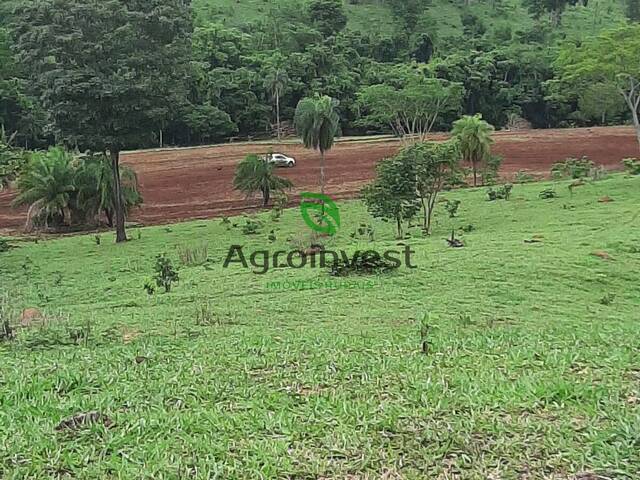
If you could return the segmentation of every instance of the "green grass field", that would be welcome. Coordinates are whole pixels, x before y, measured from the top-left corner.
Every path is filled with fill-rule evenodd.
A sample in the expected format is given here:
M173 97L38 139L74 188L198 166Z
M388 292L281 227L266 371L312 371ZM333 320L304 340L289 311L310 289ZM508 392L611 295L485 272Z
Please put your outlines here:
M273 291L268 282L329 279L325 270L277 268L259 276L236 265L221 267L231 244L245 245L245 249L287 249L309 235L297 209L286 211L278 224L261 215L265 225L260 235L242 235L243 218L231 219L231 226L215 220L129 230L132 241L116 246L110 233L102 233L99 246L93 234L38 242L10 241L18 247L0 254L0 287L4 295L4 317L16 322L22 308L35 307L47 313L48 322L18 329L15 340L0 342L0 478L245 479L270 478L321 479L573 479L580 472L595 472L604 478L637 479L640 473L640 179L617 174L577 189L571 197L566 182L553 183L559 198L541 201L537 194L550 184L515 185L511 201L486 202L485 188L447 192L443 197L462 201L458 218L450 219L440 204L433 237L423 238L417 226L405 242L416 251L412 261L419 267L377 277L352 278L368 288L333 288ZM399 248L390 224L371 220L359 202L341 203L342 227L330 246L345 250ZM179 268L181 280L168 294L147 295L142 286L151 274L155 256L165 251ZM208 244L208 262L189 268L178 263L177 246ZM91 410L111 419L59 430L59 422ZM461 234L466 248L450 249L443 239L454 229L473 224L473 232ZM349 236L364 221L375 228L374 244ZM425 317L430 327L428 355L421 352L420 323Z

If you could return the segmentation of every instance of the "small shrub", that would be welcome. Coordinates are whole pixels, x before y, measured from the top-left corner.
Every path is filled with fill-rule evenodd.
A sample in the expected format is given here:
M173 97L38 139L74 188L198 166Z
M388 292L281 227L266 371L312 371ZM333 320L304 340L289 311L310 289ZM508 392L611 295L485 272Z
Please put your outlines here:
M509 200L513 186L512 184L505 184L496 190L495 191L492 187L488 189L487 194L489 201L495 201L500 199Z
M610 306L613 302L615 299L616 295L611 293L606 293L599 301L599 303L606 306Z
M274 201L273 207L271 211L271 220L275 222L279 221L280 218L289 201L289 197L283 192L277 194Z
M373 241L375 236L375 231L373 227L369 224L365 223L361 223L355 231L350 234L350 237L354 239L368 239L369 241Z
M0 300L0 341L7 341L15 339L15 334L10 321L10 317L11 317L8 305L9 303L7 297L2 297Z
M146 281L143 287L149 296L151 296L155 294L156 288L153 280L150 280Z
M259 221L251 219L248 218L243 226L241 230L244 235L254 235L259 233L260 232L261 224Z
M468 224L468 225L461 227L461 231L462 231L465 233L469 233L474 231L475 230L475 226L472 224Z
M553 188L547 188L539 193L539 198L542 199L550 199L555 198L558 196Z
M155 274L154 278L158 287L163 289L164 287L165 293L169 293L171 289L172 284L179 281L179 274L174 268L170 259L165 254L161 254L156 256L154 268Z
M492 185L496 183L499 179L499 170L501 166L503 161L503 157L496 155L491 155L482 174L483 180L484 185Z
M375 252L360 252L351 259L340 259L330 268L330 275L341 277L347 276L351 274L362 275L368 275L386 273L396 269L400 266L383 258Z
M597 166L592 169L591 176L594 181L598 181L606 179L608 176L608 172L604 166L600 165L601 166Z
M422 351L423 354L428 354L429 352L430 341L429 336L431 330L430 317L429 313L424 313L420 320L420 339Z
M309 233L300 233L287 240L292 249L304 252L313 251L322 251L331 241L331 239L323 236L317 232L314 231Z
M535 177L527 172L522 170L521 170L516 173L515 178L515 183L523 184L524 183L531 183L535 181Z
M447 200L445 207L449 215L449 218L453 218L456 217L457 212L462 201L458 200Z
M552 176L557 179L566 178L577 179L589 177L595 165L588 157L584 156L579 159L575 158L569 158L562 162L555 163L551 170Z
M0 253L7 252L11 247L9 243L6 239L0 238Z
M207 262L208 258L208 245L204 242L194 246L184 245L178 245L177 250L178 256L180 261L183 266L194 266L201 265Z
M94 236L94 240L97 246L101 245L101 238L99 234L97 234Z
M220 324L220 320L215 313L212 308L209 301L198 304L196 308L195 315L195 323L200 326L209 326L213 325Z
M640 175L640 160L636 158L628 158L622 160L622 163L625 169L629 174L634 175Z
M513 184L508 183L506 184L505 184L499 189L499 193L505 200L509 200L510 198L511 192L513 188Z

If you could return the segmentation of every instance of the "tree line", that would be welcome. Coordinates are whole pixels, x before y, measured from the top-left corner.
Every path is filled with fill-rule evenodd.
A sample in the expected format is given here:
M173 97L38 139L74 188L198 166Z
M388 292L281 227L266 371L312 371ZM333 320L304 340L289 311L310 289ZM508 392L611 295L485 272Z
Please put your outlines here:
M636 126L640 143L640 26L626 23L579 44L556 38L552 32L568 2L527 2L534 17L555 16L555 22L539 23L531 30L483 32L481 20L469 13L463 20L465 44L442 48L429 32L429 25L412 21L412 11L425 7L419 2L391 2L395 13L408 27L391 38L349 30L341 0L310 0L301 4L289 3L242 29L195 19L188 0L43 0L16 2L0 31L0 119L4 134L15 145L42 147L57 144L109 158L112 176L114 221L119 242L126 239L124 228L125 212L119 159L121 150L172 143L178 145L222 140L237 136L282 136L287 124L302 125L315 108L330 112L339 134L394 133L403 140L425 140L432 130L449 130L462 115L477 115L499 129L523 118L535 127L608 124L630 121ZM5 177L14 176L15 158L0 165ZM312 145L315 140L303 136L304 143Z

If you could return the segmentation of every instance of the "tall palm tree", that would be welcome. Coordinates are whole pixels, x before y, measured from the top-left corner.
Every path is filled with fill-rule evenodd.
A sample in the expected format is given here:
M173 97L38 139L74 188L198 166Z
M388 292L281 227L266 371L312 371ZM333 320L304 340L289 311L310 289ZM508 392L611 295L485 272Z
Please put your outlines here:
M77 170L75 180L77 191L74 200L75 211L82 216L84 220L91 218L95 219L103 212L109 227L113 227L113 222L115 211L115 207L112 169L108 158L102 155L98 155L86 158ZM121 190L125 215L129 214L132 208L141 205L143 200L139 190L139 182L136 174L129 166L120 166Z
M262 194L264 208L268 205L272 191L282 191L286 189L290 189L294 186L290 180L280 177L274 174L274 166L256 155L252 154L247 156L237 167L233 183L235 189L244 193L248 198L259 192Z
M333 145L339 129L339 116L335 108L338 106L338 101L328 96L317 96L304 98L298 103L295 114L294 123L299 136L301 137L305 148L312 148L321 152L321 193L324 193L325 185L325 153L331 149Z
M274 68L269 71L264 80L264 86L269 91L273 101L275 102L276 111L277 133L277 138L279 142L281 139L281 130L280 107L280 101L289 81L287 74L282 68Z
M464 116L453 124L452 136L458 140L463 160L472 164L474 180L474 186L477 186L477 175L478 167L489 159L491 154L491 145L493 142L491 136L494 131L494 127L482 119L482 114L477 114L473 116Z
M71 218L71 200L75 191L74 176L73 155L62 148L51 148L46 152L37 152L33 154L25 170L18 179L17 186L19 193L13 203L16 206L29 205L27 217L27 229L31 228L36 221L41 221L47 229L50 222L70 224Z

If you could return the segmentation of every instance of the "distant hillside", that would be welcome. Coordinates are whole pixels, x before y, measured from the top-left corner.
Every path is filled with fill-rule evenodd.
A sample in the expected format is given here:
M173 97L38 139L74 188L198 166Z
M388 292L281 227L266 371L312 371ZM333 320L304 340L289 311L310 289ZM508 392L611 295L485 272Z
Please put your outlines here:
M462 40L465 27L481 29L491 39L514 33L530 31L536 24L521 0L413 0L418 6L417 31L431 34L437 45L445 48L449 45L461 46L455 42ZM305 0L192 0L198 21L218 21L234 27L241 27L253 22L263 20L275 11L290 11L297 16L304 8ZM587 6L569 6L563 15L558 37L576 39L592 36L604 28L625 22L625 0L584 0ZM349 0L344 2L348 18L347 28L367 34L390 35L404 31L404 24L392 7L393 3L406 0Z

